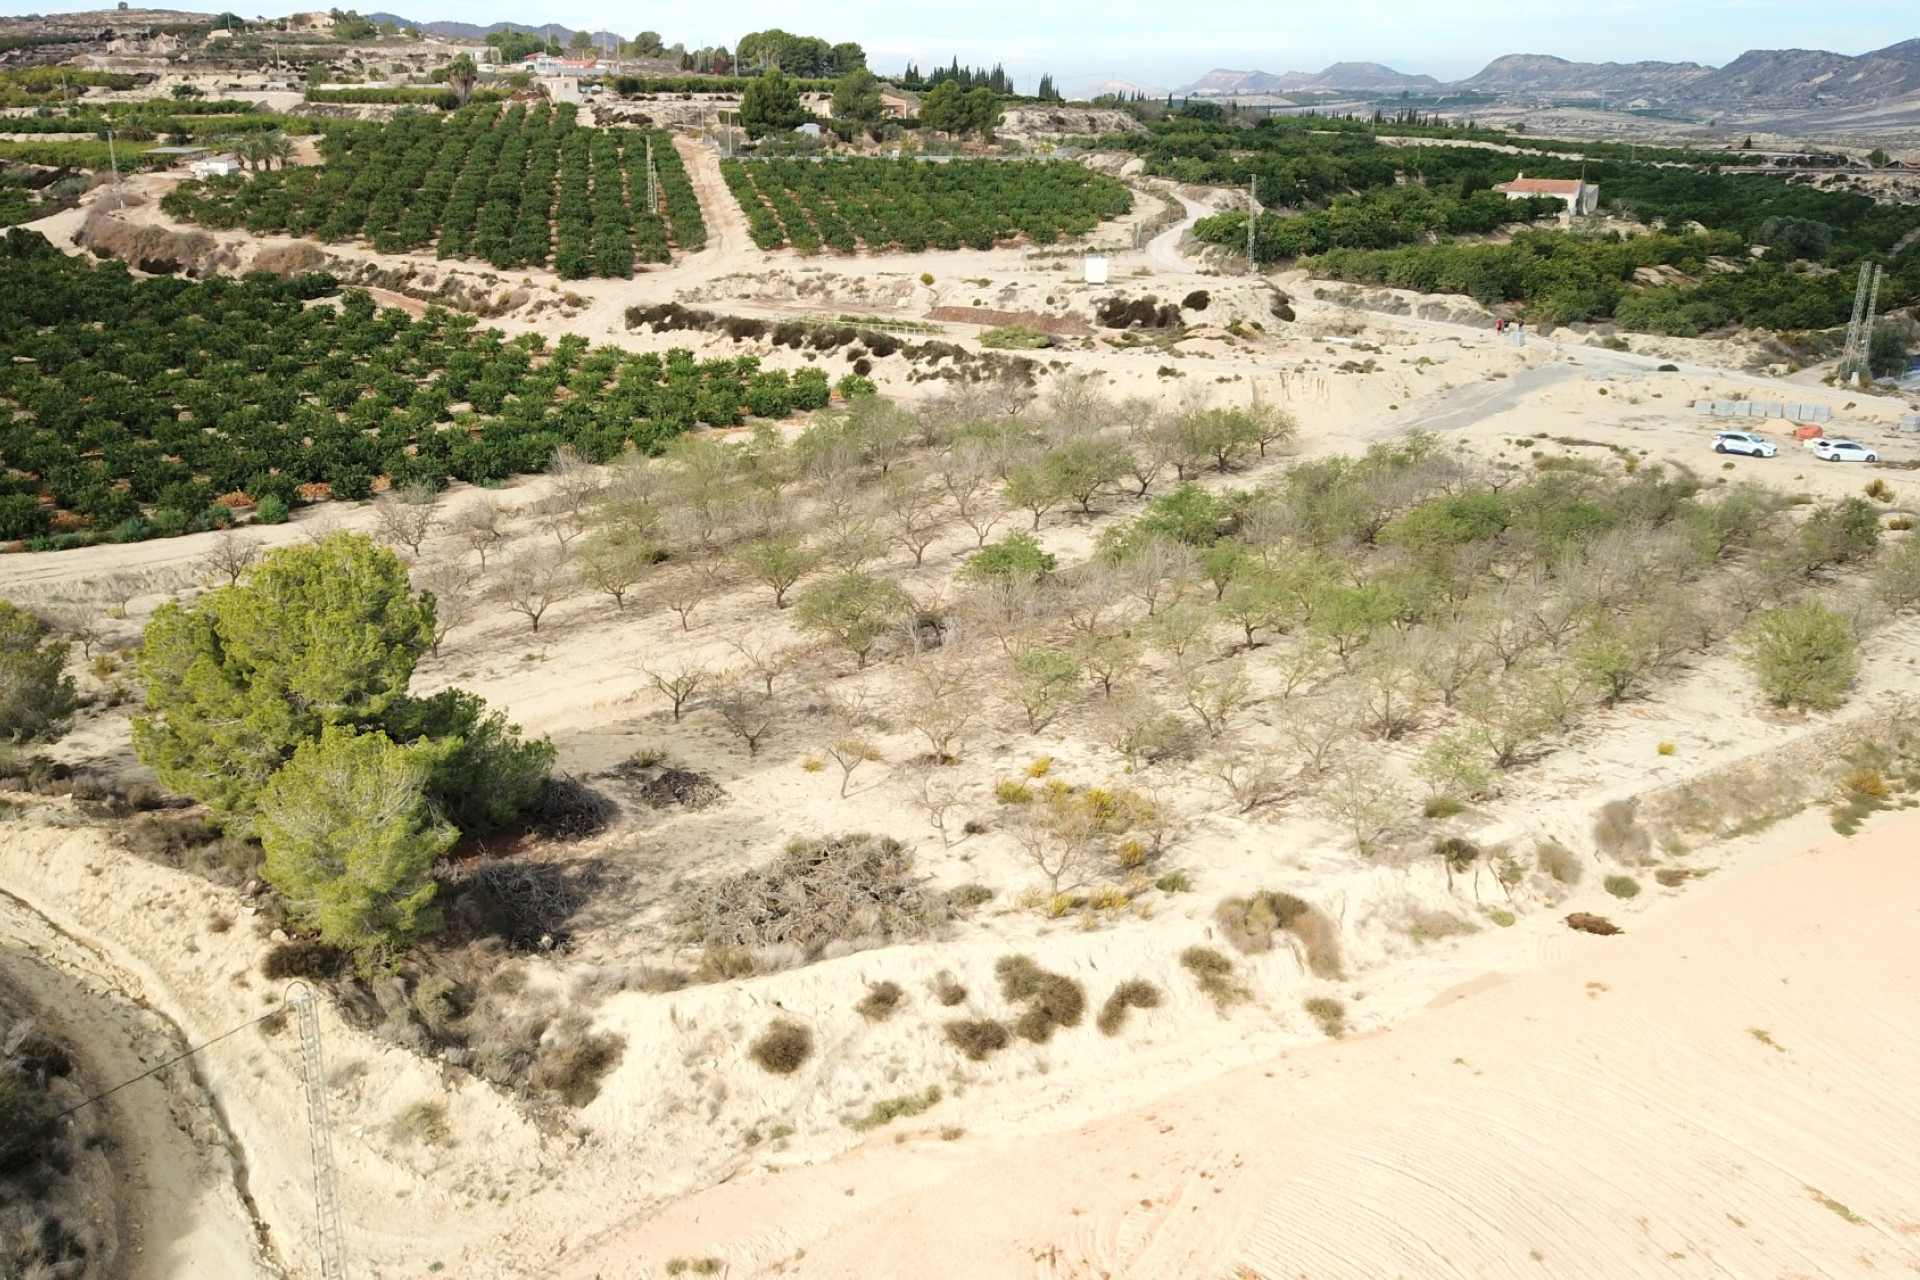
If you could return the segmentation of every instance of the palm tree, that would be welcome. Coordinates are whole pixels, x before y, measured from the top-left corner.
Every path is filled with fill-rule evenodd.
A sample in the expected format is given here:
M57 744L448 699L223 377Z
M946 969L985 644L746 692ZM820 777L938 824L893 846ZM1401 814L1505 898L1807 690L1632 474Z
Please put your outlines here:
M276 129L266 133L260 140L261 155L270 170L273 166L272 162L277 160L280 168L284 169L285 165L295 151L295 144L283 131Z
M477 79L477 69L469 55L463 53L453 58L447 69L446 80L456 93L460 104L465 105L469 100Z

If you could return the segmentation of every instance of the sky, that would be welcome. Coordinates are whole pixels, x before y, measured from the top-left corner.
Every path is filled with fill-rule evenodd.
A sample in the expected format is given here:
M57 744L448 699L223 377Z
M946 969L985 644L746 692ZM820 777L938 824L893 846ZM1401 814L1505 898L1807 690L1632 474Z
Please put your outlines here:
M418 21L549 23L630 34L657 29L668 44L733 46L744 32L775 26L833 41L858 41L876 71L897 71L910 59L923 68L958 57L966 65L1004 64L1022 85L1046 71L1068 92L1115 76L1136 83L1177 88L1211 69L1316 71L1335 61L1371 61L1449 81L1471 75L1495 57L1510 53L1550 54L1580 61L1694 61L1718 66L1750 48L1816 48L1856 54L1920 36L1920 7L1911 0L1845 0L1836 8L1799 0L1470 0L1373 0L1304 4L1296 0L1215 0L1197 10L1159 0L967 0L963 3L879 5L821 0L798 7L789 0L728 0L697 6L640 6L608 0L457 0L363 0L363 11L391 11ZM46 12L49 5L0 0L0 13Z

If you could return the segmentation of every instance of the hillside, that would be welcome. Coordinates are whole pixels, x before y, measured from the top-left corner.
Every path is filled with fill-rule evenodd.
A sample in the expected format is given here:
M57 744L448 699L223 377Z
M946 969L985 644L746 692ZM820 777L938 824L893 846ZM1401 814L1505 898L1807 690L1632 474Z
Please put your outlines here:
M1204 96L1350 91L1387 95L1402 92L1475 92L1541 98L1575 97L1617 101L1643 100L1647 105L1685 110L1732 111L1855 108L1920 99L1920 38L1856 56L1816 50L1750 50L1720 69L1694 62L1587 63L1544 54L1511 54L1496 58L1471 77L1445 84L1427 75L1409 75L1377 63L1341 61L1317 73L1212 70L1176 92Z
M1317 73L1292 71L1279 75L1258 71L1213 70L1176 92L1204 96L1222 96L1346 90L1379 93L1397 93L1403 90L1429 92L1441 88L1441 82L1428 75L1407 75L1379 63L1367 62L1339 62Z

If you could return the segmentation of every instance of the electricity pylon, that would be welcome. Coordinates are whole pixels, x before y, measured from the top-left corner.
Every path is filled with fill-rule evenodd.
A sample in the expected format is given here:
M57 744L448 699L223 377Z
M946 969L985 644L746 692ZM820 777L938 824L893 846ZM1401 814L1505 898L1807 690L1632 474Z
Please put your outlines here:
M320 1036L318 1004L314 991L302 983L289 990L289 1000L296 1013L299 1028L301 1065L309 1116L311 1157L313 1173L320 1280L345 1280L347 1274L344 1240L326 1094L326 1086Z

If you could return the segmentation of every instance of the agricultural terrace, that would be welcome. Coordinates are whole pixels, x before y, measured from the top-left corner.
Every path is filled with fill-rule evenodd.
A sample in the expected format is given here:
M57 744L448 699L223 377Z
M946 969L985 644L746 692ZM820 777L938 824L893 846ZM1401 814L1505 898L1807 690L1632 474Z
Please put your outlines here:
M231 517L221 500L238 494L285 509L312 483L348 499L368 497L376 478L437 487L449 476L479 484L544 469L562 445L593 461L607 461L631 445L649 452L698 423L738 424L745 406L756 416L777 417L826 405L830 392L822 370L762 371L753 357L699 363L684 351L636 355L568 335L550 350L538 334L514 338L435 308L417 321L398 309L380 309L360 290L340 294L332 277L134 280L122 265L64 256L38 235L14 227L0 244L0 341L13 357L0 367L0 453L10 469L0 477L0 539L31 539L43 550L211 527Z
M557 106L472 106L446 116L425 113L401 116L390 123L331 129L320 145L324 165L183 183L161 202L169 215L217 229L244 228L252 234L290 233L330 242L363 239L381 254L433 249L442 258L481 258L500 270L549 266L563 278L631 277L636 263L667 263L673 246L689 252L704 247L707 233L690 181L667 133L582 128L571 103ZM649 148L659 178L660 209L647 208Z
M749 217L751 238L764 250L787 244L804 253L816 252L824 245L842 253L893 248L916 252L928 247L985 249L1024 237L1039 245L1081 234L1131 209L1131 192L1121 183L1069 162L936 161L857 158L817 162L788 160L722 162L723 177Z
M1860 261L1886 257L1920 222L1920 210L1754 172L1721 172L1724 155L1533 139L1478 130L1318 119L1260 120L1253 128L1178 118L1141 135L1114 136L1100 144L1142 154L1149 173L1185 182L1243 186L1254 177L1264 206L1256 226L1255 255L1264 262L1297 260L1318 276L1424 291L1468 294L1485 304L1521 304L1530 318L1555 323L1608 320L1637 331L1692 336L1731 324L1794 331L1846 323ZM1490 189L1523 171L1534 178L1585 178L1600 185L1603 212L1652 233L1623 237L1618 230L1528 230L1502 244L1478 239L1502 227L1559 212L1559 202L1506 200ZM1891 259L1881 305L1897 309L1920 297L1920 257L1907 252ZM1246 244L1246 213L1232 210L1198 222L1195 238L1235 249ZM1533 155L1467 146L1422 146L1416 139L1428 134L1511 143ZM1413 135L1404 146L1381 142L1380 133Z

